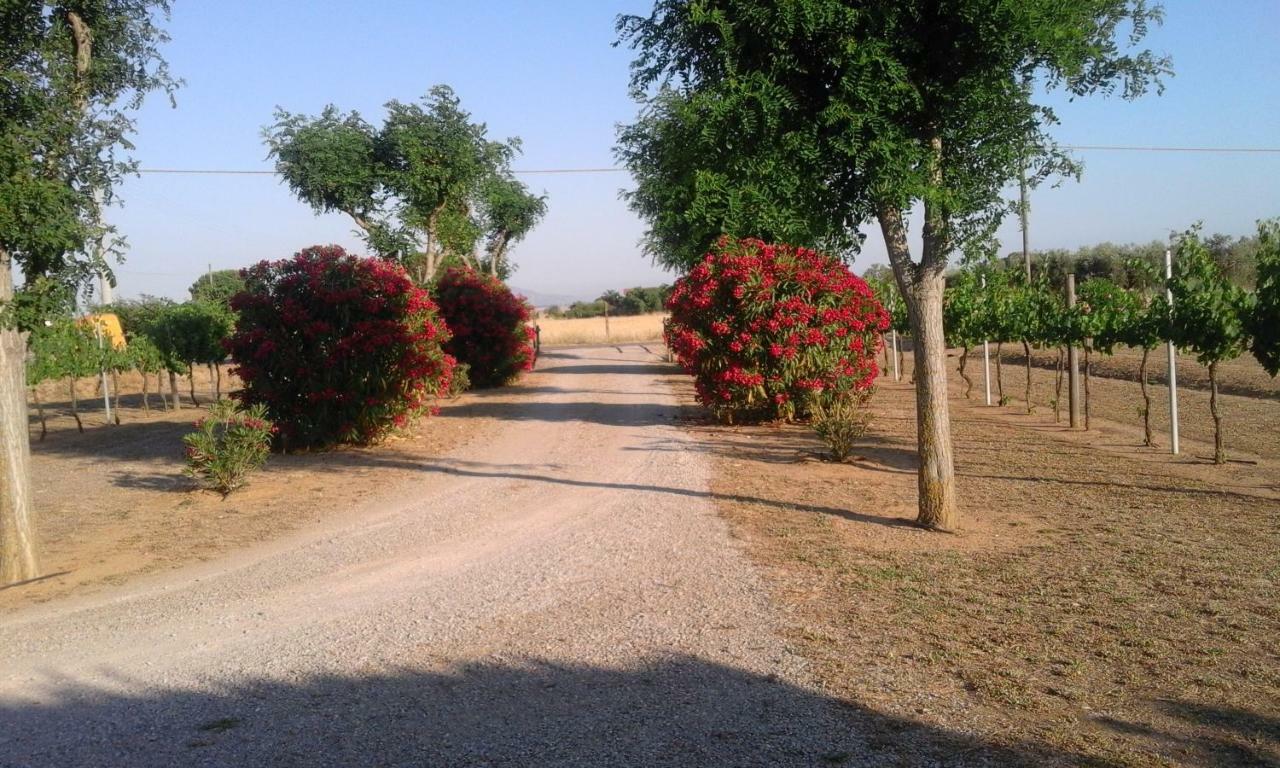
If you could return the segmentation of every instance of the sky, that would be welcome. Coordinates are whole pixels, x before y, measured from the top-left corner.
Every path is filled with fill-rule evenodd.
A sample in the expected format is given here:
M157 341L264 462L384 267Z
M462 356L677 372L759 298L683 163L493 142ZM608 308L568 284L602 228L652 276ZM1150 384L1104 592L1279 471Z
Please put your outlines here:
M144 169L271 170L261 135L277 106L313 115L330 103L380 124L384 102L415 100L436 84L449 84L493 138L521 137L524 148L515 170L613 167L616 126L634 119L637 109L627 93L629 49L612 47L618 13L647 13L651 3L638 0L486 0L482 2L383 0L369 5L325 0L178 0L167 27L173 39L164 51L174 74L186 80L173 109L163 97L153 96L138 113L134 156ZM1070 103L1055 94L1047 97L1063 121L1052 133L1065 144L1280 148L1280 0L1167 0L1167 22L1150 33L1145 45L1172 58L1175 72L1164 93L1134 102L1097 98ZM124 205L107 215L130 245L126 261L117 267L117 296L159 295L182 299L193 280L208 269L237 268L265 259L285 258L308 244L336 243L360 253L366 250L344 214L316 215L272 175L143 175L119 188ZM1280 215L1280 154L1224 154L1080 151L1084 180L1033 191L1029 231L1032 248L1070 248L1092 243L1150 241L1203 220L1206 230L1248 235L1259 218ZM509 282L536 298L592 298L607 289L672 281L640 251L645 224L627 209L618 192L632 183L626 173L522 175L532 190L548 195L548 217L511 253L518 269ZM878 231L869 229L867 242L854 270L886 261ZM999 231L1006 251L1021 244L1015 221Z

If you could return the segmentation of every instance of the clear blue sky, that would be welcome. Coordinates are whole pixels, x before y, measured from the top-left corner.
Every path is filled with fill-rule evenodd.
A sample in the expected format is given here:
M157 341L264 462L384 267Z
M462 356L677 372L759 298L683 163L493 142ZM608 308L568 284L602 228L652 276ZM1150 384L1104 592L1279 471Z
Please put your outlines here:
M166 50L173 72L187 81L175 109L156 97L140 113L135 155L146 168L269 169L260 133L276 106L313 114L330 102L379 122L384 101L416 99L435 83L449 84L494 137L520 136L525 154L514 165L523 169L612 166L615 124L631 120L636 110L626 91L629 50L612 48L614 17L621 12L648 12L649 2L584 0L433 2L386 0L367 5L330 1L178 0L169 27L173 40ZM1055 132L1064 143L1200 146L1280 146L1280 3L1275 0L1170 0L1165 25L1148 37L1149 47L1172 56L1176 73L1163 96L1127 103L1114 98L1057 104L1064 123ZM334 242L364 252L344 215L316 216L272 176L149 176L129 180L120 191L127 205L109 214L132 248L117 272L123 297L147 293L179 297L208 264L222 269L286 256L309 244ZM1147 241L1202 219L1209 230L1246 235L1260 217L1280 215L1280 155L1223 155L1086 152L1084 181L1034 193L1031 227L1032 248L1069 247L1100 241ZM524 176L531 188L549 194L548 219L513 253L518 269L511 283L542 294L593 296L605 289L670 281L670 276L651 266L637 246L644 227L617 197L630 180L625 174ZM855 269L885 260L879 233L873 230ZM1001 234L1011 250L1019 236L1011 224Z

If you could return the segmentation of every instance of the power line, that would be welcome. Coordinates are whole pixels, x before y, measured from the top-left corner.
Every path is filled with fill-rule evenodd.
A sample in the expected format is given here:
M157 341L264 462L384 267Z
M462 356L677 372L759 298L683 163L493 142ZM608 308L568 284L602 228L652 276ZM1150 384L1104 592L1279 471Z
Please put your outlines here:
M1103 145L1062 145L1064 149L1084 151L1128 151L1161 152L1208 153L1273 153L1280 154L1280 148L1258 147L1192 147L1156 146Z
M277 175L275 170L217 169L152 168L140 168L137 173L144 174L216 175ZM555 174L581 174L614 173L624 172L628 170L621 167L601 167L597 168L515 169L512 173L520 175Z
M1204 147L1117 145L1060 145L1063 149L1081 151L1157 152L1180 153L1203 153L1226 154L1234 153L1257 154L1280 154L1280 147ZM152 168L142 168L137 171L142 174L211 175L277 175L274 170L220 169ZM628 169L621 167L583 167L572 168L519 169L511 172L518 175L626 173Z

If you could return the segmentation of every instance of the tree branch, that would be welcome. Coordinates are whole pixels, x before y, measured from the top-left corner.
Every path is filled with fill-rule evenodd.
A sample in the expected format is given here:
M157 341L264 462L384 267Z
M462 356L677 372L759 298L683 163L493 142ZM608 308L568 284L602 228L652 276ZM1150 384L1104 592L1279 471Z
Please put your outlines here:
M66 20L72 32L75 59L76 89L75 101L78 111L83 111L87 105L88 91L87 76L92 60L92 32L77 11L66 10Z
M886 244L886 248L900 292L904 298L911 295L911 291L919 277L920 267L912 261L901 210L894 206L880 203L877 207L877 218Z

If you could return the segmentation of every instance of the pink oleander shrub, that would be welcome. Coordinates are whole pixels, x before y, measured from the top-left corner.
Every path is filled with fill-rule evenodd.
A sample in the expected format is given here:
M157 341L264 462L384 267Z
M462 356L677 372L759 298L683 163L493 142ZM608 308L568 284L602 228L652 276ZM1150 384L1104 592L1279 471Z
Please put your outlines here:
M531 369L534 361L534 330L531 324L531 311L527 303L497 278L465 267L447 269L432 286L432 295L452 334L445 349L466 367L472 388L503 386L513 381L523 372Z
M260 263L243 271L245 289L231 300L239 319L227 346L244 386L240 398L248 405L263 404L277 427L285 450L344 443L373 443L434 407L435 400L448 392L455 361L444 349L450 333L428 293L415 285L401 266L383 259L352 256L337 246L312 246L285 260Z
M867 284L838 259L813 250L750 239L737 241L723 238L688 274L677 280L667 306L671 314L665 326L665 339L680 365L695 378L697 398L723 420L743 422L806 419L818 397L830 402L869 390L878 373L875 357L890 318Z

